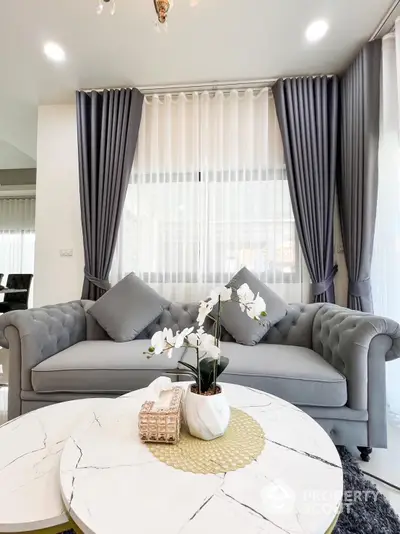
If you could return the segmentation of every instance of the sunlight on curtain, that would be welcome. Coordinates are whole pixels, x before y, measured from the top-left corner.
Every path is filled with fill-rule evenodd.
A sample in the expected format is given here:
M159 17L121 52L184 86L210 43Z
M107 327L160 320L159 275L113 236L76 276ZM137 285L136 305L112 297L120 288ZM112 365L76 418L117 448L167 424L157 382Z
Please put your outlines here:
M396 23L396 32L385 37L382 44L382 88L379 167L379 178L377 216L372 267L372 284L374 303L374 310L376 314L387 316L400 322L400 278L399 274L400 254L400 95L400 18ZM387 371L388 401L391 411L400 414L400 364L398 360L387 364Z
M201 93L146 97L144 107L137 151L123 215L112 278L114 282L133 270L166 298L177 301L191 301L206 297L211 288L228 282L238 269L245 265L286 299L293 302L302 300L302 258L296 233L286 177L281 139L273 102L268 89L260 91Z
M35 220L35 198L0 198L0 273L5 274L1 285L6 285L7 277L9 273L33 273L34 265ZM30 301L32 297L32 291L31 289Z

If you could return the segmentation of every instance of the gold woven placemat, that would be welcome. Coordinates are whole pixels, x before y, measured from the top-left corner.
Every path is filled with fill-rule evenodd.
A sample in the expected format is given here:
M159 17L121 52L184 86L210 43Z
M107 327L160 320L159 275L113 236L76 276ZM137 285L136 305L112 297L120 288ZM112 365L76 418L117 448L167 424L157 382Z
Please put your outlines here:
M212 441L204 441L190 435L186 427L182 428L180 442L175 445L167 444L147 443L148 448L157 459L170 466L180 470L197 474L218 474L237 470L244 467L257 458L264 449L265 437L263 429L251 416L240 410L231 407L231 417L228 429L223 436Z

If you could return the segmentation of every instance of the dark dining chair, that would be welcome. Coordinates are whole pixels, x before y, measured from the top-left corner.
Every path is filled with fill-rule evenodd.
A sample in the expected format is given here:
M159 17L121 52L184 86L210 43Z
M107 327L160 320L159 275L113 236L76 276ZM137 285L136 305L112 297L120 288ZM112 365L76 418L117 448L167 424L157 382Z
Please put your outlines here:
M3 273L0 273L0 287L4 276L4 274Z
M7 278L7 283L6 285L7 289L26 289L26 291L17 293L8 293L4 294L4 301L0 303L0 313L4 313L15 310L24 310L28 308L28 301L33 274L9 274Z

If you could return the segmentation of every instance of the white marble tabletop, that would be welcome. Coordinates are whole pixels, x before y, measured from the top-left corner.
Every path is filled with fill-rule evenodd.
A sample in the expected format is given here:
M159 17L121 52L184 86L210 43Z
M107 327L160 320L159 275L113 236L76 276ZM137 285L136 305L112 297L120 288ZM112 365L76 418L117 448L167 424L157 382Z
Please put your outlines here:
M0 532L28 532L64 524L68 522L59 487L59 471L60 455L66 440L77 425L94 420L96 409L115 402L107 399L86 399L66 402L49 406L22 416L7 423L0 427Z
M138 438L137 421L139 408L147 396L144 389L116 400L111 407L96 410L96 420L74 432L65 445L60 464L61 489L65 505L73 519L85 534L103 534L129 532L144 534L198 534L211 531L233 534L324 534L334 521L339 509L343 491L343 479L341 464L336 448L324 430L305 413L287 402L257 390L228 384L223 386L230 405L241 409L255 418L265 430L266 440L264 451L252 464L240 470L218 475L201 475L184 472L168 466L157 460Z

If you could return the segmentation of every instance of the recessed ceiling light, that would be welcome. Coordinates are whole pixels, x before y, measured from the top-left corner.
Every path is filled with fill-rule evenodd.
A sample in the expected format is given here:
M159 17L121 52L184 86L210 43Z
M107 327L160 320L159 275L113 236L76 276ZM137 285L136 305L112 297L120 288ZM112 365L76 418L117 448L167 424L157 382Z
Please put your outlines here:
M55 62L61 62L65 60L66 56L65 52L57 43L53 42L47 42L44 46L44 52L48 59L49 59Z
M329 28L328 23L324 20L317 20L309 25L306 31L306 37L309 42L316 42L322 39L326 34Z

